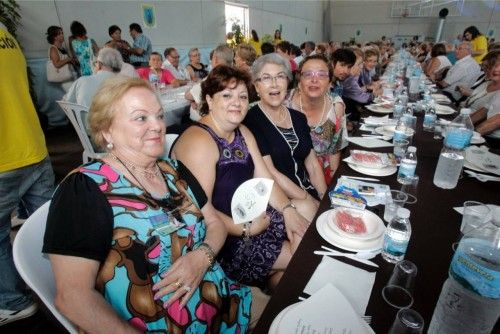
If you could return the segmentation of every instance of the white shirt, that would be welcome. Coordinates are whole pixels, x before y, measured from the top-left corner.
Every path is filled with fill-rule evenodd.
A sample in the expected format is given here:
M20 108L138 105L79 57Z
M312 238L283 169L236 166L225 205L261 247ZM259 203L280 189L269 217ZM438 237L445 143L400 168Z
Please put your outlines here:
M460 92L455 91L455 86L460 85L469 88L473 85L481 73L480 67L474 59L469 55L459 60L451 67L446 76L444 80L449 86L448 86L442 90L449 92L457 101L461 96Z
M498 91L497 91L492 98L489 103L487 103L485 107L488 108L487 116L487 120L488 119L498 114L500 114L500 92ZM486 136L494 137L495 138L500 138L500 129L496 129Z
M435 70L435 73L438 72L447 67L451 67L452 65L448 58L444 55L441 55L436 58L440 61L440 63L439 67Z
M63 98L63 100L81 105L86 107L90 107L93 98L96 93L101 85L106 79L111 77L115 75L115 73L105 70L101 70L95 74L88 76L83 76L77 79L70 88L66 94Z
M139 76L134 67L130 64L124 62L121 69L120 74L134 78L139 78Z
M190 80L190 76L186 69L180 64L178 65L177 69L166 59L162 64L162 69L168 69L176 79L183 80Z

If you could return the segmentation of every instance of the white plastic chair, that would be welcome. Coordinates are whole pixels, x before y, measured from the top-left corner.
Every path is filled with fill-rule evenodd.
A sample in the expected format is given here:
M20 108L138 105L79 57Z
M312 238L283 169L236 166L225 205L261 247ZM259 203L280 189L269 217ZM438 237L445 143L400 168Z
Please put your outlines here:
M77 132L79 138L84 149L82 156L83 164L93 159L100 158L105 154L95 152L89 137L85 128L85 123L83 119L88 113L88 108L84 106L72 103L65 101L56 101L63 110L71 122L73 126Z
M25 222L16 235L13 246L13 257L15 265L20 275L26 283L38 296L45 305L60 323L71 333L79 333L75 325L74 325L56 309L54 302L56 290L54 277L48 257L42 253L43 235L44 237L47 215L49 210L50 200L32 214Z
M165 137L165 149L164 154L162 158L164 159L166 158L170 158L170 153L173 145L175 141L179 136L178 134L166 134Z

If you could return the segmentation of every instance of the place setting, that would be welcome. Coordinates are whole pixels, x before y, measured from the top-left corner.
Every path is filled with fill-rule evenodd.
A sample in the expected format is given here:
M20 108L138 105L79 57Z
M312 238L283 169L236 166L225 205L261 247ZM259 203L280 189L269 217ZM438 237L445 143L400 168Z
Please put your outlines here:
M342 160L347 163L350 168L362 174L373 176L388 176L397 172L397 161L393 153L383 153L360 150L351 150L350 156Z
M488 148L484 146L480 147L474 146L469 146L465 151L465 156L464 167L471 169L477 172L486 173L497 175L500 175L500 156L496 154L489 152ZM498 178L491 175L483 174L476 173L465 170L465 172L474 177L478 178L479 180L484 182L491 178L491 181L498 181Z

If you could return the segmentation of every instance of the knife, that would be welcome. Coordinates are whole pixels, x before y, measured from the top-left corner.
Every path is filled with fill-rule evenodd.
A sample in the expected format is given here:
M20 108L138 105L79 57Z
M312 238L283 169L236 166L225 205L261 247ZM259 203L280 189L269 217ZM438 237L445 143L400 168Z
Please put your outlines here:
M379 266L375 263L369 260L363 259L357 257L356 254L346 253L335 251L321 251L317 250L319 251L314 251L314 254L318 255L327 256L336 256L345 257L364 264L378 268Z

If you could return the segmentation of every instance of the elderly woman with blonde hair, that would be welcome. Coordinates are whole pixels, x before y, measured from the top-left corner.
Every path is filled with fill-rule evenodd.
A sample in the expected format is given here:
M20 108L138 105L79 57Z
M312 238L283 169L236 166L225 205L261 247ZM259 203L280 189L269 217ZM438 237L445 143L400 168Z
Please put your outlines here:
M250 290L229 279L214 259L225 241L226 233L223 224L196 179L181 162L159 160L164 151L165 131L164 112L158 97L146 81L118 75L106 81L94 98L89 116L92 137L95 143L107 152L105 156L76 168L61 183L52 198L44 240L43 252L49 253L56 284L55 306L70 320L85 332L112 332L127 333L150 332L191 333L244 333L249 325L251 297Z

